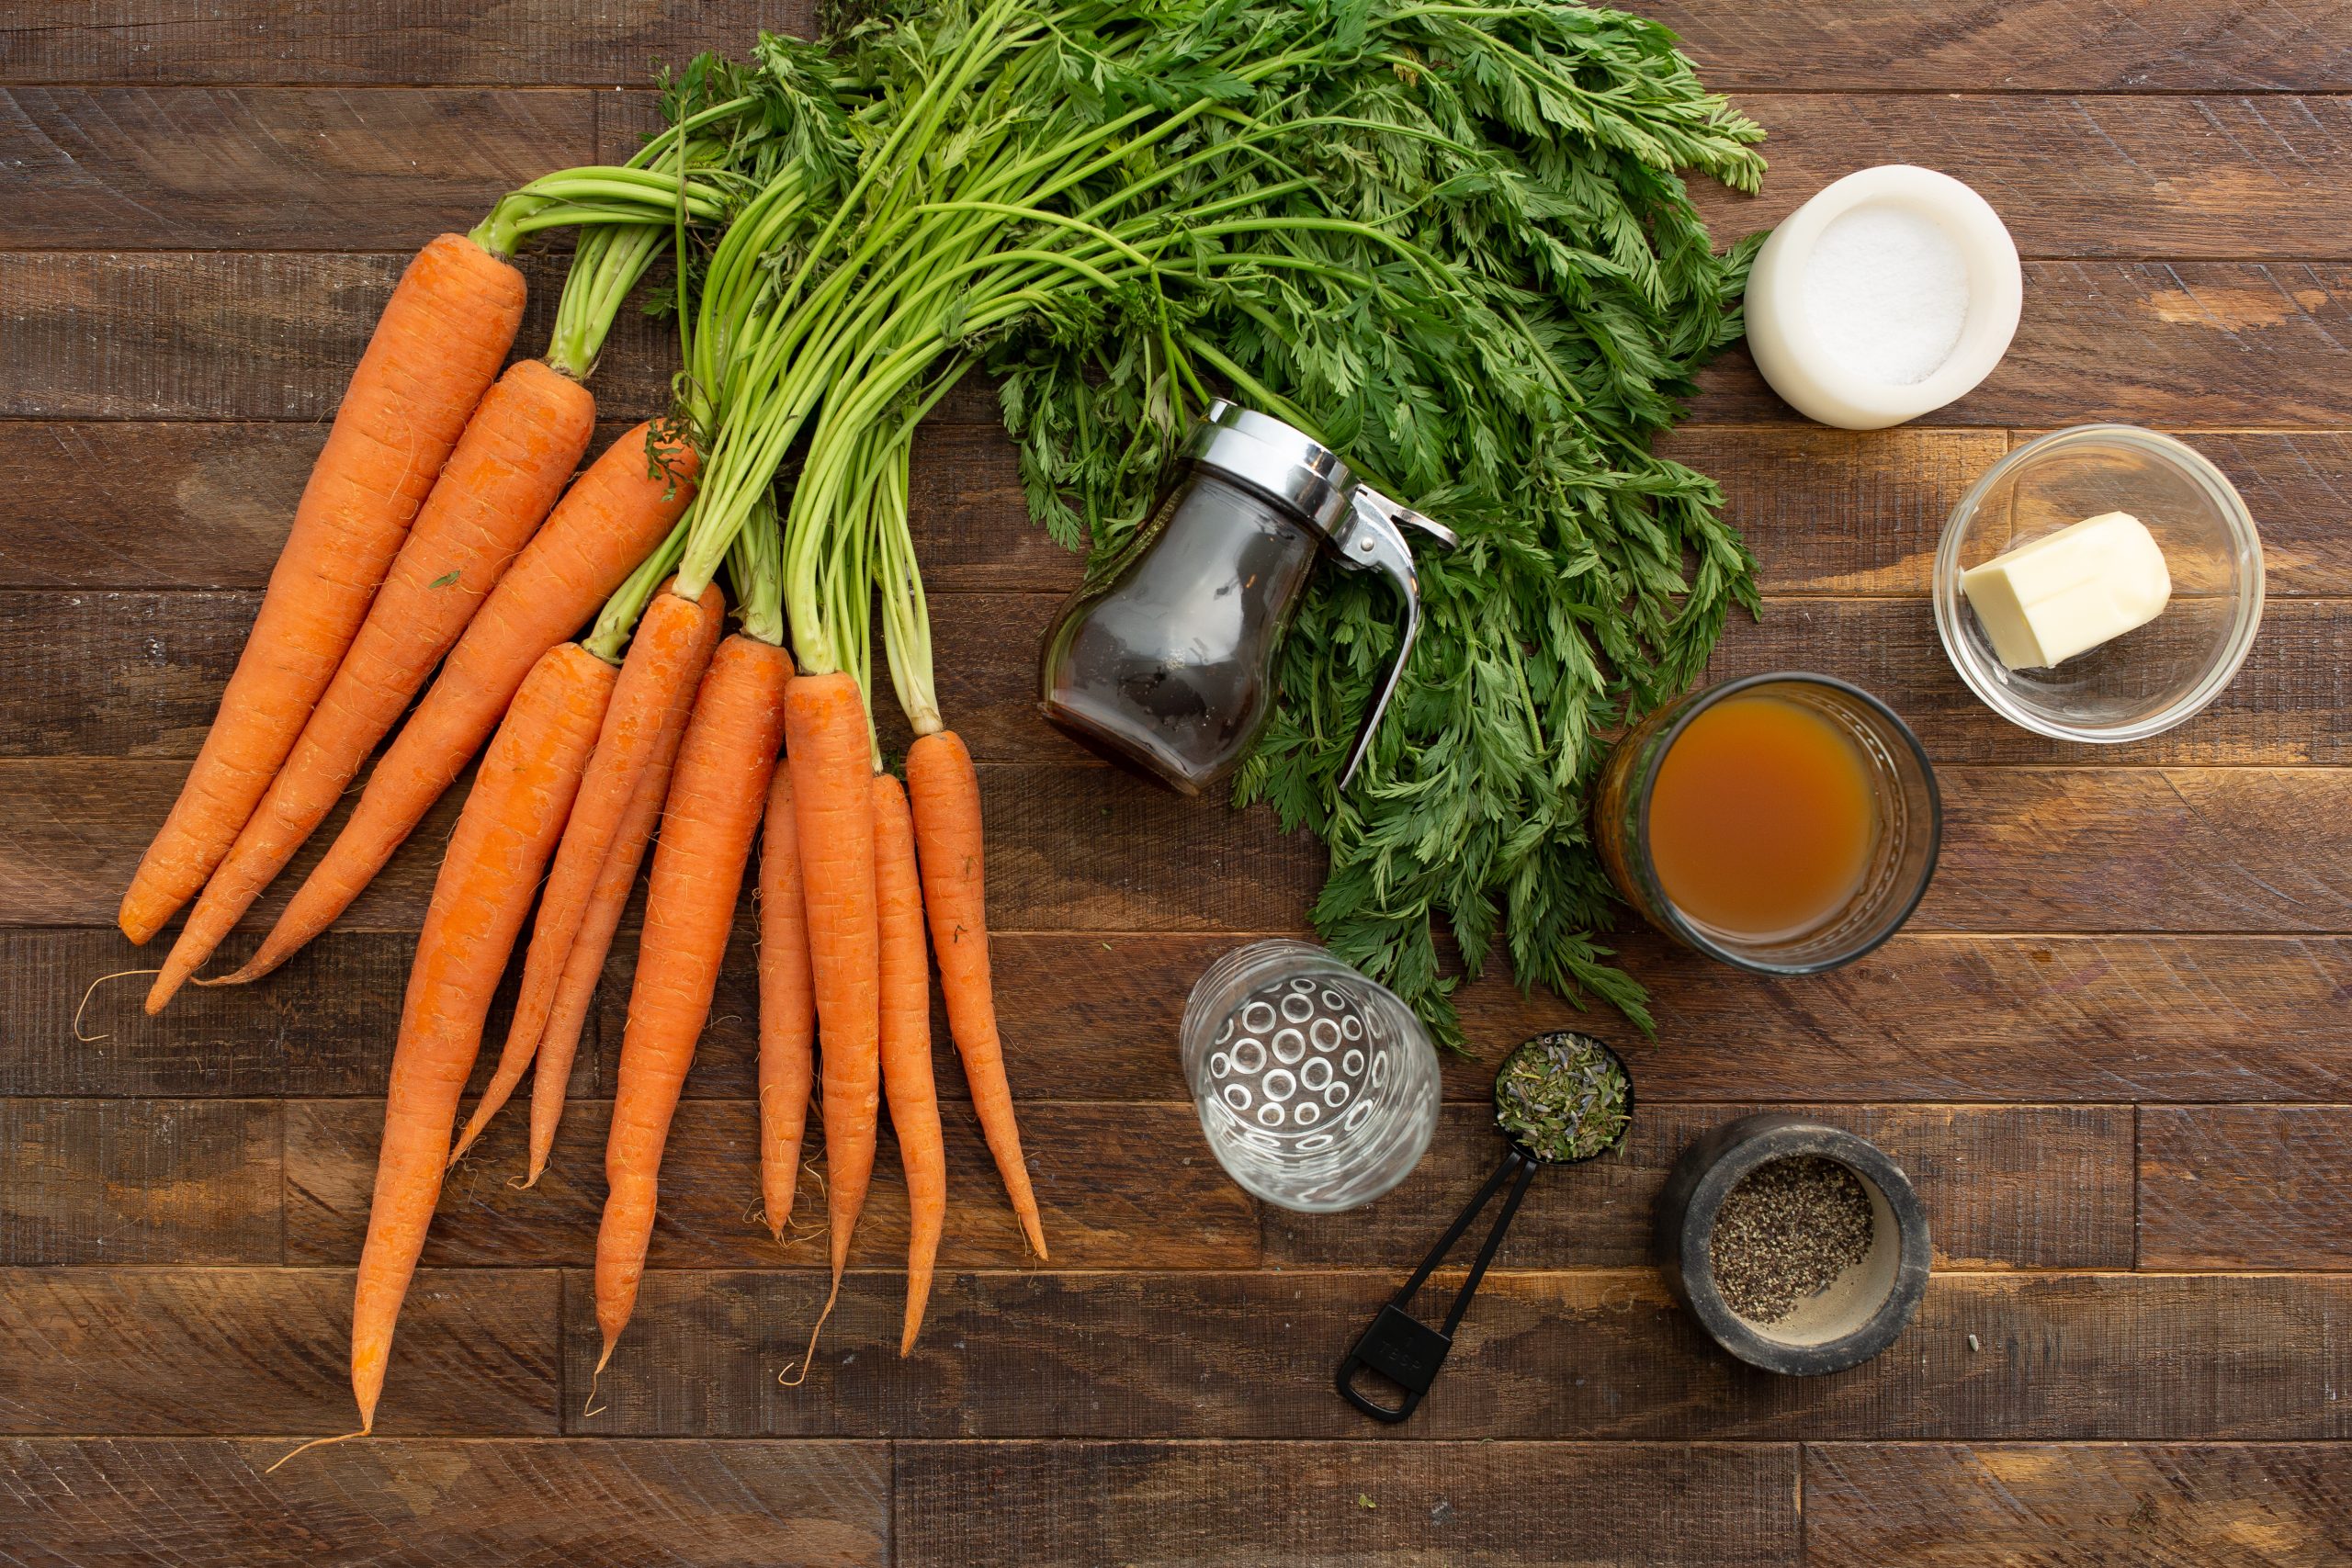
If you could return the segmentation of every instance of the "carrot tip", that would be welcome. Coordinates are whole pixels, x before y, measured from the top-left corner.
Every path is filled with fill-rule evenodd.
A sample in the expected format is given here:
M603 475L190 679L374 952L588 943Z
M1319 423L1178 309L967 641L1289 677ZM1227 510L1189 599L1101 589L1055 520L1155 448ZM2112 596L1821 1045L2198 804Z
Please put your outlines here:
M301 1444L283 1456L265 1470L264 1474L270 1474L298 1456L318 1447L331 1445L371 1435L373 1426L371 1422L356 1430L342 1434L313 1438Z
M111 1034L89 1035L84 1033L81 1027L82 1018L90 999L98 987L111 979L137 976L159 974L160 969L134 969L116 972L95 978L86 988L74 1018L72 1029L74 1039L79 1043L99 1043L111 1038ZM152 1007L146 1010L151 1013L157 1010Z

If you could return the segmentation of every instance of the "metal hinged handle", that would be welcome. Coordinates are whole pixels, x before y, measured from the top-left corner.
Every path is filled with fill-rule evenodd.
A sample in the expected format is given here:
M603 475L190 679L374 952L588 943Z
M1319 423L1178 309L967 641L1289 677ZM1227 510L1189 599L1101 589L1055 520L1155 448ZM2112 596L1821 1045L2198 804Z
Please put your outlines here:
M1456 535L1434 520L1382 494L1368 484L1358 484L1350 494L1350 507L1330 534L1331 545L1343 564L1354 570L1380 570L1396 586L1403 601L1405 619L1396 649L1361 722L1340 784L1344 790L1361 767L1379 722L1397 687L1420 626L1421 612L1417 566L1401 525L1419 529L1448 549L1459 543Z

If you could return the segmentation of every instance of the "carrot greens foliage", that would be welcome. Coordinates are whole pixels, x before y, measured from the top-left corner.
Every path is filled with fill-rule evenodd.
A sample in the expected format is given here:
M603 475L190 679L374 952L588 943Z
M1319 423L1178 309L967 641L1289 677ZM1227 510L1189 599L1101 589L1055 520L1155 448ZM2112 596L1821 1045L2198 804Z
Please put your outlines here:
M669 84L672 129L626 179L577 170L541 183L548 201L620 203L616 221L666 211L683 251L681 420L707 451L703 489L678 558L682 589L699 589L797 452L797 474L781 500L783 610L803 671L847 670L869 685L869 596L880 591L886 666L920 733L937 727L926 612L906 531L906 447L915 419L974 367L996 377L1034 514L1059 540L1105 556L1149 513L1189 422L1218 393L1301 425L1389 491L1459 530L1463 547L1421 563L1429 625L1364 773L1344 795L1337 775L1394 633L1385 589L1365 578L1321 573L1283 649L1278 716L1237 784L1329 845L1331 872L1313 915L1337 953L1394 987L1451 1041L1458 1032L1435 941L1444 925L1475 968L1499 939L1520 980L1603 998L1644 1019L1641 990L1592 939L1612 906L1588 838L1586 785L1611 728L1674 694L1701 671L1733 604L1755 604L1750 561L1706 478L1650 453L1705 359L1736 336L1751 245L1715 252L1679 171L1754 190L1761 130L1706 91L1663 27L1556 0L902 0L868 6L817 44L766 38L747 65L701 60Z

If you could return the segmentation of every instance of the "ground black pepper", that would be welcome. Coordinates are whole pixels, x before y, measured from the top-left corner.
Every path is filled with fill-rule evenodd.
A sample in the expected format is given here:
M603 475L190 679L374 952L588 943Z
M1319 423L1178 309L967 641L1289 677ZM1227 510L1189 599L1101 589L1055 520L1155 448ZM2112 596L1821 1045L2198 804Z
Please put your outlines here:
M1869 1196L1860 1179L1843 1164L1815 1155L1774 1160L1747 1174L1726 1196L1713 1227L1710 1248L1716 1288L1732 1310L1753 1322L1769 1325L1787 1317L1800 1303L1823 1289L1868 1254L1873 1222Z

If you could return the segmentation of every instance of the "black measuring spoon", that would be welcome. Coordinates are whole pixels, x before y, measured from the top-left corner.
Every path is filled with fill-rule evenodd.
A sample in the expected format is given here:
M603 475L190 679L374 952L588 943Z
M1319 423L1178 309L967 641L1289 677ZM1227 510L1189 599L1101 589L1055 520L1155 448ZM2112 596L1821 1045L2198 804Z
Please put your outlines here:
M1509 1142L1502 1160L1399 1291L1383 1308L1340 1366L1336 1380L1340 1394L1360 1410L1384 1422L1401 1422L1412 1414L1433 1382L1453 1343L1453 1336L1499 1247L1535 1173L1544 1166L1579 1163L1622 1147L1634 1105L1631 1076L1613 1050L1595 1038L1568 1031L1533 1036L1509 1053L1497 1072L1494 1093L1497 1126ZM1429 1327L1406 1310L1419 1291L1507 1182L1508 1195L1440 1329ZM1381 1404L1357 1386L1358 1374L1367 1367L1404 1390L1396 1404Z

